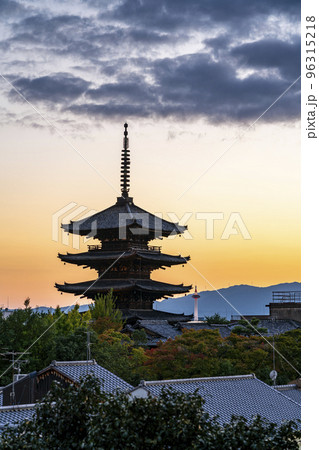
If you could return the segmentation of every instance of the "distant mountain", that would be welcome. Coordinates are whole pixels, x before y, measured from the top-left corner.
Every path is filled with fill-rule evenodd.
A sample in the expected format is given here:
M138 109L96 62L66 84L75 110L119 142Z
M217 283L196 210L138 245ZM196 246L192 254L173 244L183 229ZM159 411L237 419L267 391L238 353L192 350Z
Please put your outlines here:
M217 313L230 319L232 315L244 314L251 315L269 315L269 309L265 305L271 301L272 297L272 291L301 291L301 284L298 282L285 283L264 287L259 287L247 285L237 285L213 291L203 291L199 293L200 297L198 303L199 317L210 316ZM176 298L172 298L154 302L153 308L157 310L174 313L178 313L193 314L194 308L194 300L191 294L185 296ZM232 305L236 308L235 310Z
M48 312L54 313L55 309L55 308L43 306L38 306L34 308L31 309L35 312L40 313L50 313ZM70 311L76 306L74 305L70 305L72 306L68 306L60 307L61 311L67 314ZM89 310L89 305L87 304L83 305L80 305L79 308L79 312L85 312Z

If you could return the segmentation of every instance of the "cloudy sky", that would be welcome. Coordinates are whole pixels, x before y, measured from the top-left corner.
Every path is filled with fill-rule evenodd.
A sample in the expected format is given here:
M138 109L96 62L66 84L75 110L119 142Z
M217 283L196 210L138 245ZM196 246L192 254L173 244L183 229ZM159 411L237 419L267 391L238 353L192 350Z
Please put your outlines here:
M187 212L192 213L188 225L194 239L172 240L163 245L163 250L175 253L191 254L193 265L217 288L243 283L261 285L300 280L299 218L300 48L300 2L288 0L194 0L42 1L20 1L2 0L0 4L0 46L1 50L0 115L2 140L1 189L2 193L1 208L3 220L1 270L0 304L19 305L28 294L33 304L69 304L72 297L57 295L53 286L55 281L79 281L94 279L94 273L64 266L56 257L58 251L73 251L60 241L52 241L52 215L71 202L97 211L110 206L118 195L120 152L124 121L128 121L132 151L132 194L137 204L153 212L174 212L180 218ZM198 284L201 290L212 288L191 266L154 274L155 278L177 283ZM232 212L240 214L252 238L248 241L239 234L226 240L220 238ZM215 228L215 238L207 241L203 222L195 218L196 212L222 212L224 217Z

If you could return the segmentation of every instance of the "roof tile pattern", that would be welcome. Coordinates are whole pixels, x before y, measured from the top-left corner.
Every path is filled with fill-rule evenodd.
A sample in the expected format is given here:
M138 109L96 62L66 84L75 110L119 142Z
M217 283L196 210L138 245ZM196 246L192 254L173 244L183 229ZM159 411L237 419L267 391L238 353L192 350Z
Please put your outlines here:
M26 419L31 419L35 413L35 405L34 404L30 405L24 405L14 406L0 407L0 430L6 425L15 425L22 421Z
M301 404L301 389L300 389L295 385L277 385L279 386L275 386L275 389L296 402L300 404Z
M271 422L279 424L286 420L300 420L301 412L300 405L276 390L259 380L253 375L245 375L241 376L202 378L194 379L145 382L145 388L152 394L156 396L160 394L161 390L165 387L169 387L179 392L190 393L194 393L196 389L205 401L204 408L212 417L218 414L220 423L228 423L233 415L238 415L243 416L249 420L253 416L258 414Z
M86 361L80 361L76 362L72 361L67 361L59 362L55 361L50 365L52 366L75 382L80 382L81 378L83 378L89 374L94 376L101 381L101 388L103 392L108 393L115 393L116 390L122 391L126 391L133 388L131 385L120 378L106 369L99 365L94 361L94 360L88 362L88 365Z

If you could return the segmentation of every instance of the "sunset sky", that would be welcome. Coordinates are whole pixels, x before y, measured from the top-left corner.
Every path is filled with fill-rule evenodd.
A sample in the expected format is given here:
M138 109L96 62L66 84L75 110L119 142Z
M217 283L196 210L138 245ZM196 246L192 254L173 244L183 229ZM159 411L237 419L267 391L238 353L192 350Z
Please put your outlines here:
M70 236L69 245L62 242L62 230L55 241L53 215L73 202L71 213L83 206L79 219L88 211L99 211L114 204L119 193L120 163L124 121L128 122L131 153L131 195L138 206L170 220L192 214L187 223L192 239L181 237L153 243L161 246L164 252L191 256L191 265L153 272L153 279L196 285L201 290L212 288L196 271L200 271L216 289L240 283L265 286L282 282L300 281L300 110L300 3L293 1L213 0L83 1L18 1L2 0L0 4L0 21L1 75L0 79L1 169L1 199L0 306L20 307L28 295L32 305L69 305L75 300L74 296L57 293L53 283L85 281L96 278L96 272L63 264L57 257L58 252L78 252ZM244 239L241 233L221 239L231 213L239 213L252 239ZM205 221L196 219L196 213L224 213L224 219L215 222L214 239L206 239ZM84 252L88 243L82 242L81 248Z

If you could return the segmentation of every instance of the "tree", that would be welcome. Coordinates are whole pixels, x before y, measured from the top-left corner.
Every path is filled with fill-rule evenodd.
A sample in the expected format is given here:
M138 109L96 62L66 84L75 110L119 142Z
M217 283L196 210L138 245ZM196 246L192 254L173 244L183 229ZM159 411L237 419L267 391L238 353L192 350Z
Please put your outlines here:
M182 335L176 337L160 343L157 348L145 351L146 359L140 370L140 375L142 379L154 380L197 377L241 375L253 373L264 382L271 384L269 374L273 367L273 348L261 336L245 336L232 333L226 338L221 337L218 330L184 330ZM275 347L289 360L295 364L295 370L278 355L276 357L276 368L278 372L277 384L284 384L296 378L297 374L296 370L300 372L300 329L285 333L276 338Z
M238 325L233 328L232 331L234 333L240 335L248 336L264 334L268 332L267 328L262 327L258 327L260 320L254 317L249 322L243 319L238 321Z
M221 316L217 313L216 313L212 316L206 316L205 318L206 322L208 325L219 324L228 324L231 322L226 319L226 317Z
M220 368L220 362L217 357L218 349L222 342L222 339L218 330L201 330L197 331L191 330L183 330L183 334L173 339L168 339L167 341L159 343L157 348L146 350L146 354L147 358L144 365L141 376L145 379L150 379L154 380L180 378L198 377L218 375Z
M137 329L133 331L132 335L132 339L134 342L136 347L137 346L143 345L147 343L147 335L144 329Z
M220 449L231 450L239 448L245 450L254 448L263 450L288 449L294 450L299 448L300 433L295 423L289 422L278 427L258 417L250 421L242 417L233 417L230 423L222 425L216 418L210 420L208 414L204 412L202 398L196 394L186 394L165 390L157 397L139 398L132 399L123 393L114 395L101 392L99 384L96 379L89 376L77 386L71 385L65 389L60 384L55 384L42 403L37 407L34 419L22 423L14 429L6 428L0 436L0 447L4 450L14 450L25 448L37 450L62 449L133 449L160 450L177 449Z
M112 288L106 295L102 294L98 294L95 298L94 304L90 305L90 310L92 318L94 322L92 328L99 334L103 333L105 330L112 329L119 331L123 328L123 318L122 313L116 306L115 300L113 294Z
M86 338L85 334L90 318L90 311L84 314L80 314L79 309L79 305L75 305L75 307L66 314L61 311L58 306L53 314L38 313L33 311L27 302L25 302L25 308L13 311L6 319L0 313L0 348L3 352L8 351L22 352L32 346L29 352L22 358L28 360L28 363L23 364L22 369L24 373L29 373L33 371L42 369L51 363L52 360L58 359L77 360L86 358ZM11 363L7 360L0 358L0 373L6 372L0 379L0 385L4 385L9 384L12 380L13 369L7 370ZM38 339L40 335L42 339Z
M129 383L135 385L140 381L140 372L146 359L145 352L142 348L136 348L135 343L126 335L113 330L108 330L99 336L98 341L92 344L92 355L101 366L122 378Z

